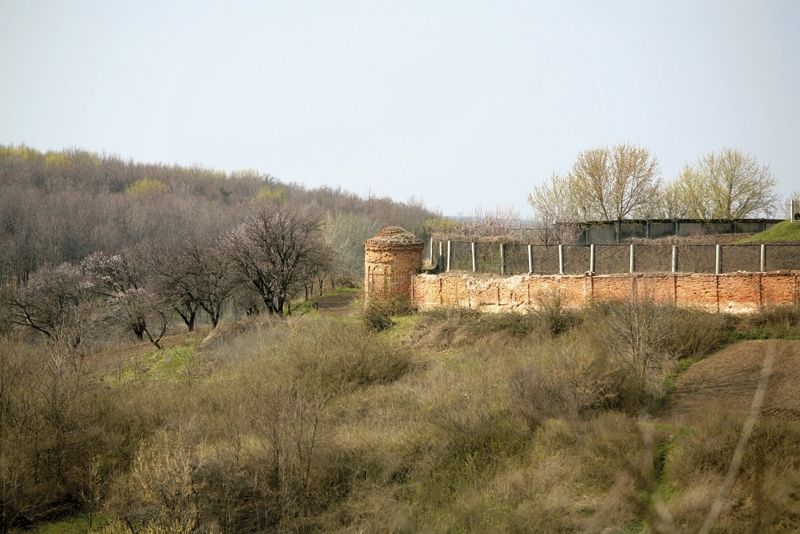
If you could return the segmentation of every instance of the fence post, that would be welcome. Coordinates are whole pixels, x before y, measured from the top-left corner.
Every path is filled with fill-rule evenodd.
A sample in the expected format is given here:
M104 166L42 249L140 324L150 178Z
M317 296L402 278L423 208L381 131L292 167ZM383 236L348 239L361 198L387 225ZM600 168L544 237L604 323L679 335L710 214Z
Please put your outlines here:
M429 262L432 266L433 262L433 237L431 237L430 240L429 258Z
M528 243L527 247L528 259L528 274L532 274L533 272L533 266L532 249L532 245Z
M504 245L501 241L500 246L500 274L503 275L505 274L505 266L504 249Z
M476 272L476 244L473 240L471 243L471 251L472 271L473 273Z
M447 239L447 248L446 267L446 271L449 272L450 271L451 253L451 240Z
M715 249L715 274L719 275L720 274L721 266L721 246L720 244L716 244Z
M629 273L633 273L634 271L635 266L634 259L634 245L630 243L629 250Z
M559 270L559 274L564 274L564 261L563 248L563 244L559 244L558 247Z
M595 245L590 243L589 271L590 274L594 274L595 270Z
M762 243L760 246L760 272L766 272L766 263L765 244Z
M677 246L672 244L672 246L671 270L673 274L676 273L677 269Z

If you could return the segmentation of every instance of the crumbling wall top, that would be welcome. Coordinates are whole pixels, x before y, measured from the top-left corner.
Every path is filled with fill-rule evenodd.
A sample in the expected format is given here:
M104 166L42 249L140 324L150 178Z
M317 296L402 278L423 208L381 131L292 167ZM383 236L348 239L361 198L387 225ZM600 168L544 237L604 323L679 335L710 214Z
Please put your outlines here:
M406 248L413 249L422 248L423 244L414 234L398 226L390 226L379 231L377 235L365 241L365 245L367 249L374 250Z

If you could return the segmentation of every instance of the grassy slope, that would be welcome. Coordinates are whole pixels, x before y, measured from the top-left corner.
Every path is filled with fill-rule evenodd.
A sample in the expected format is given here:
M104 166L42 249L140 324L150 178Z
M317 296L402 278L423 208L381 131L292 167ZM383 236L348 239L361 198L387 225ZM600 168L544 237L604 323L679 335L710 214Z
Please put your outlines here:
M752 244L769 243L792 242L800 242L800 222L785 221L779 223L763 232L751 236L743 239L736 242L736 244Z
M364 531L408 532L575 531L644 532L654 523L646 500L651 489L639 469L647 454L655 454L652 477L679 525L691 529L699 525L722 478L738 434L740 421L717 417L709 421L701 415L656 424L654 434L655 451L647 451L639 424L648 419L613 411L550 419L533 431L520 418L509 395L509 378L517 371L567 345L571 351L587 351L593 325L578 326L554 339L543 338L525 317L433 314L398 318L394 327L378 334L361 333L354 315L326 317L315 313L251 330L208 353L184 354L192 340L142 356L135 378L157 398L166 397L159 409L169 430L193 412L194 425L213 436L235 423L250 444L259 439L251 421L269 410L259 397L250 408L245 397L274 386L317 384L325 390L339 382L322 417L320 458L314 469L347 477L346 490L305 523L312 530L349 532ZM767 484L769 513L787 517L786 470L773 458L797 458L793 448L797 431L772 430L767 445L781 452L770 457L761 485ZM738 531L753 527L753 470L746 466L732 501L736 508L723 517L723 529ZM189 388L180 388L185 369L210 358L224 362ZM219 443L203 436L187 445L198 463ZM410 363L398 371L391 362L396 359ZM222 422L206 409L211 406L222 415ZM243 400L231 393L248 392ZM321 484L320 492L333 492Z

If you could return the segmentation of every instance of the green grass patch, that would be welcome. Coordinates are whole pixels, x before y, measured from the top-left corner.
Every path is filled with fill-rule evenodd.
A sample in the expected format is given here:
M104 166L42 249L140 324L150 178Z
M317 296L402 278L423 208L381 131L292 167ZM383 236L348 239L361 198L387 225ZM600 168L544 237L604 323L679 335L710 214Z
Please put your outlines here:
M152 352L132 363L123 370L122 377L123 381L154 379L176 379L183 376L192 363L200 340L196 338L189 338L184 343Z
M791 242L800 242L800 222L792 221L785 221L779 223L763 232L754 235L737 241L736 244L753 244L768 243Z
M90 524L89 517L85 514L43 524L25 532L33 534L83 534L94 531L102 528L109 523L109 519L104 515L95 516Z
M292 306L291 313L293 315L306 315L317 311L316 304L314 300L306 300Z
M350 295L354 294L358 295L362 292L362 288L356 287L346 287L342 286L325 293L323 297L331 296Z

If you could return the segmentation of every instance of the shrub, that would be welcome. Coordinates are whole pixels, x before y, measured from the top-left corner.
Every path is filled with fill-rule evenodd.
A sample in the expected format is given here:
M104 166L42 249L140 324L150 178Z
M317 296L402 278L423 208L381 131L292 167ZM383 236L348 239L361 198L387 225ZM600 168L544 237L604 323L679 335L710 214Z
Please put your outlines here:
M308 321L299 329L293 331L284 337L275 336L273 341L266 340L261 352L268 358L254 360L249 369L250 374L268 382L275 382L276 373L280 378L281 383L291 382L308 392L321 392L331 395L339 394L360 386L391 383L405 374L411 367L411 355L406 349L395 346L389 339L375 335L358 324L320 318L315 321Z
M662 306L663 317L659 320L663 321L663 328L667 334L662 338L664 351L674 359L697 358L703 357L720 348L728 341L727 332L731 329L732 318L726 315L676 307Z
M800 338L800 305L783 305L765 308L756 314L742 318L738 326L737 336L748 339L787 338Z
M605 356L594 349L587 338L573 338L551 345L547 352L539 355L534 363L514 373L509 382L512 404L531 428L539 427L547 418L569 418L598 409L613 407L618 404L621 395L619 375Z
M197 529L200 518L199 497L206 490L198 472L202 465L193 452L194 448L189 436L190 430L185 427L180 427L172 431L163 429L141 446L135 457L131 471L127 476L121 478L115 488L111 506L130 525L143 526L150 530L162 530L167 532L188 533Z
M537 296L537 310L535 314L541 321L544 332L549 332L552 336L556 336L567 331L578 323L578 316L567 311L563 306L558 292L551 292L549 293L542 293Z
M679 335L671 330L671 319L680 311L669 305L655 303L647 299L634 299L629 301L607 302L593 307L597 319L592 329L597 345L605 351L618 376L618 406L632 412L656 406L666 392L666 378L674 371L676 357L670 346Z
M363 316L364 322L368 329L375 332L385 330L391 327L394 323L391 318L397 316L409 315L415 311L414 306L410 299L406 298L395 297L388 300L373 300L369 302L365 308Z
M391 318L390 308L385 304L373 301L366 305L363 315L364 325L371 331L378 332L389 329L394 323Z
M797 443L800 438L800 422L763 416L757 424L747 445L737 481L727 501L728 505L717 526L720 531L742 531L745 525L750 525L749 530L789 532L796 527L788 526L800 516L800 509L796 497L796 489L800 479L800 469L797 462ZM670 502L670 508L677 521L692 528L698 528L704 519L710 505L719 490L730 463L742 429L743 417L716 413L698 417L689 426L676 434L666 459L665 482L672 491L680 493ZM705 507L696 507L695 502L708 503Z

